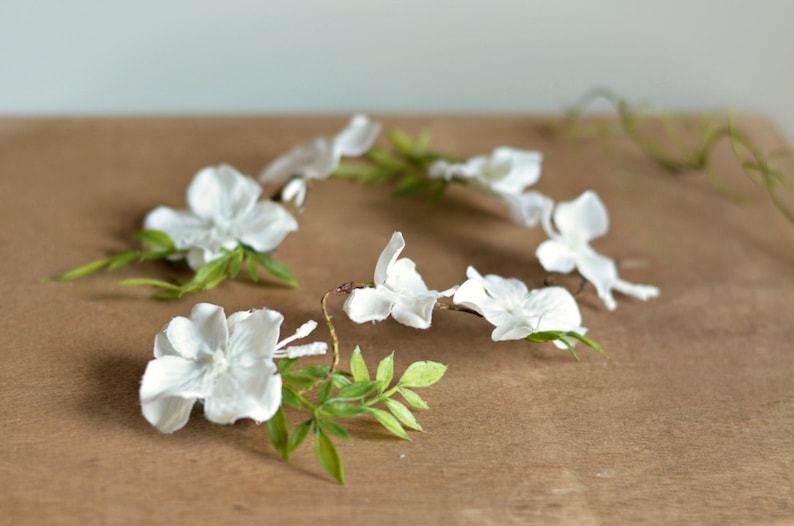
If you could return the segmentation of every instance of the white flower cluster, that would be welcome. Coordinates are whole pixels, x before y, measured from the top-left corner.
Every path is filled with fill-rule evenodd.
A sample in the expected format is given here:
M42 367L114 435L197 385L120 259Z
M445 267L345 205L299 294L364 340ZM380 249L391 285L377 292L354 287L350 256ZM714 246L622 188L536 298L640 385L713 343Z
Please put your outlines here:
M458 164L439 161L430 166L429 177L449 180L456 179L502 198L508 207L515 222L525 227L534 227L540 222L550 239L542 243L536 250L536 255L544 269L551 272L569 273L576 269L588 281L594 285L599 296L610 311L618 306L612 294L613 290L645 300L658 296L659 289L649 285L640 285L627 282L619 277L614 260L595 251L590 245L590 241L605 234L610 226L606 208L596 193L590 190L586 191L573 201L556 203L541 193L526 190L540 179L542 156L539 152L523 151L500 146L489 156L479 156Z
M242 174L229 165L204 167L194 177L187 190L188 210L177 210L164 206L156 207L144 219L144 229L164 232L172 239L177 249L186 250L188 264L194 271L222 256L223 250L231 250L242 244L258 252L267 253L273 251L289 233L299 229L295 217L283 206L273 201L258 201L264 189L252 178ZM366 152L372 145L380 131L380 124L371 122L365 115L355 115L345 129L331 139L319 138L312 142L298 147L276 160L263 170L260 179L263 183L287 183L281 191L283 202L294 200L297 206L303 205L306 193L306 179L326 179L337 167L342 156L357 156Z
M416 328L423 329L430 327L433 310L439 298L452 296L453 304L465 307L481 315L495 327L491 335L493 341L520 340L536 332L553 331L573 331L583 335L588 330L581 326L581 315L576 302L570 292L561 287L549 287L530 291L524 283L516 279L508 279L495 275L481 276L473 266L467 269L467 280L462 284L442 292L428 289L411 259L398 257L405 246L404 238L400 232L395 232L377 261L374 278L374 286L354 290L344 304L344 310L353 322L381 321L390 316L400 323ZM556 346L566 348L561 342L555 341Z

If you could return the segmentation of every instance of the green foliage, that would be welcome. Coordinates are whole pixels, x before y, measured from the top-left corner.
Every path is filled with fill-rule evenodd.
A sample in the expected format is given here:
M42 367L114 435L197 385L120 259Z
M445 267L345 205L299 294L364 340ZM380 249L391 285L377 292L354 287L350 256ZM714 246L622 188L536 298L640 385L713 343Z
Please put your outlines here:
M344 483L344 472L341 458L330 437L349 440L350 434L339 421L368 415L390 433L404 440L411 440L407 430L424 431L411 409L425 409L429 406L419 395L409 388L429 387L439 381L447 370L447 366L431 361L423 361L410 364L401 377L394 383L394 352L381 360L376 369L375 380L371 380L370 374L360 349L356 347L350 358L351 373L333 370L328 366L318 365L296 368L298 359L285 358L280 361L279 369L283 379L282 399L285 405L297 409L308 410L312 417L298 424L290 435L285 411L282 407L267 424L268 435L272 444L282 458L289 460L290 454L302 444L311 432L314 437L315 456L322 468L339 483ZM397 394L401 395L411 408L394 398ZM311 391L316 391L316 396L311 399L305 395Z
M344 162L331 174L335 177L352 179L362 183L374 185L393 185L392 195L396 197L405 197L423 194L428 195L431 202L439 201L450 183L443 179L432 179L427 175L430 165L439 160L458 162L458 160L441 154L429 151L431 136L427 130L423 131L415 138L398 129L391 129L386 133L393 150L377 146L372 147L363 158L356 162Z
M602 347L593 340L575 331L540 331L528 335L525 339L534 343L544 343L558 341L564 345L571 353L578 361L579 358L574 348L575 341L578 341L602 354L606 354Z
M297 286L297 280L289 268L285 265L272 259L270 254L258 252L244 245L238 245L236 248L224 251L220 257L208 263L195 272L192 278L173 282L149 278L134 278L120 281L119 286L148 286L158 290L154 297L158 299L176 299L191 294L212 289L224 281L238 276L244 265L252 282L259 282L258 270L260 267L273 277L291 286ZM67 281L81 278L103 269L111 271L136 261L143 261L157 259L184 259L187 251L178 249L170 237L162 231L144 230L132 234L133 238L142 242L147 248L140 250L123 251L102 259L78 267L53 278L53 281Z
M619 129L650 159L666 170L674 174L706 172L715 190L728 199L735 201L744 201L744 195L729 188L716 172L710 169L714 149L722 141L727 139L731 145L741 168L749 179L763 188L778 211L794 225L794 211L787 203L782 192L794 188L794 174L784 174L775 164L783 158L794 159L794 151L785 148L765 154L753 143L748 134L738 128L731 114L727 119L703 118L693 126L688 126L668 114L648 111L632 105L611 91L603 88L597 88L587 92L575 106L567 112L564 118L547 124L546 131L571 137L582 136L584 114L590 104L599 99L606 100L614 107L619 119ZM608 125L585 130L585 135L608 135L612 133ZM661 123L665 141L661 142L653 131L649 131L646 123Z

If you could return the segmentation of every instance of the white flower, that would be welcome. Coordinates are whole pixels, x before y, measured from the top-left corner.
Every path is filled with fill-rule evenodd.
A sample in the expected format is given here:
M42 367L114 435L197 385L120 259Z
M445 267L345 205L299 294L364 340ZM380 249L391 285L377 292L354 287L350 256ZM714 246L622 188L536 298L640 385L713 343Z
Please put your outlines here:
M378 259L374 274L374 287L355 289L344 304L344 310L353 322L360 323L385 320L390 314L397 322L416 328L424 329L430 327L433 307L441 294L437 291L428 289L415 267L415 263L407 258L396 259L406 245L401 232L395 232Z
M243 175L227 164L214 167L205 167L198 172L187 189L188 210L181 211L163 206L156 208L147 215L144 222L145 229L162 231L169 235L179 249L186 249L188 263L194 271L222 255L222 249L234 249L241 243L259 252L268 252L273 250L281 243L288 233L297 230L298 226L294 217L282 206L271 201L256 202L262 191L260 185L251 178Z
M259 178L262 183L284 183L294 176L300 176L299 183L294 183L287 196L282 197L286 201L294 198L297 205L301 206L305 197L307 179L326 179L338 166L342 156L360 156L371 148L381 129L381 124L370 121L367 116L359 114L353 117L346 128L332 138L319 137L308 143L300 145L275 160L262 171Z
M495 326L491 336L493 341L514 340L523 339L535 332L554 331L573 331L583 334L587 331L581 325L581 315L577 304L571 293L561 287L550 287L529 291L525 283L513 278L504 278L497 275L481 275L471 265L467 270L468 279L458 289L453 298L454 303L474 310ZM567 348L562 342L553 341L559 348Z
M442 178L448 180L455 178L464 179L485 190L498 194L520 194L528 187L536 183L541 173L542 153L535 151L526 151L505 147L499 147L494 150L490 156L478 156L470 159L464 163L449 163L445 161L438 161L429 167L428 175L432 178Z
M550 238L537 248L536 255L545 270L567 273L577 269L583 277L594 285L598 294L609 310L617 308L611 289L645 300L659 296L659 289L653 286L633 284L619 278L615 261L598 253L589 245L590 241L606 233L609 227L608 215L605 207L595 192L586 191L573 201L558 203L554 212L553 217L557 232L551 224L550 217L544 216L543 226Z
M274 310L262 309L233 313L227 320L222 307L202 302L194 307L190 318L177 317L170 321L155 338L154 357L147 366L140 388L140 398L144 417L159 430L166 433L174 432L185 425L196 400L203 400L206 419L216 423L229 424L241 418L250 418L258 422L269 420L280 407L282 382L273 358L300 356L325 353L327 344L318 342L284 349L285 345L296 338L305 337L316 327L315 321L303 325L294 336L277 343L283 316Z
M511 215L514 222L520 225L528 227L535 227L541 220L545 216L550 215L554 205L553 201L549 198L541 193L533 191L529 191L518 194L501 194L510 211Z

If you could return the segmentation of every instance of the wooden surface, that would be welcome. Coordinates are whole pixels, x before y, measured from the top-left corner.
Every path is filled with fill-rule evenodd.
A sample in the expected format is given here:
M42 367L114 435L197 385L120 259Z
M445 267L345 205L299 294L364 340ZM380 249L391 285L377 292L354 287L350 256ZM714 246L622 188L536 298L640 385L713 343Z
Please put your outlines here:
M630 145L618 139L608 151L596 142L578 146L539 134L537 118L386 118L385 125L433 131L437 149L462 156L488 152L497 145L541 149L546 157L539 189L556 200L567 200L592 187L611 210L612 229L594 246L618 260L624 279L660 286L663 295L648 304L620 296L618 311L608 313L589 288L579 299L586 327L609 353L608 359L583 349L580 363L555 347L491 341L485 321L455 312L437 312L431 330L418 331L390 322L355 326L342 315L341 300L331 300L345 356L358 343L371 363L395 350L397 371L418 358L449 363L448 377L425 393L432 408L418 416L427 431L404 443L366 420L351 426L355 439L339 444L349 483L341 488L322 473L308 447L298 452L292 464L281 462L266 440L265 429L250 422L218 427L195 415L186 428L170 436L159 434L141 417L137 391L157 331L174 316L188 314L195 301L210 301L233 311L265 306L284 312L287 333L309 318L318 319L321 293L346 281L370 279L377 256L393 231L403 231L410 256L431 287L441 289L463 281L467 264L539 286L547 276L532 254L545 234L512 225L498 201L458 188L434 208L417 199L394 200L385 188L365 188L343 181L321 182L313 186L297 232L289 236L276 255L298 274L300 289L232 282L210 292L171 303L150 301L146 290L117 288L116 281L133 276L168 277L169 268L155 262L66 284L43 284L43 279L131 244L127 237L156 204L185 207L184 189L200 166L227 162L250 174L295 144L340 129L345 118L257 118L0 120L0 315L3 361L0 371L0 523L5 524L350 524L636 524L640 523L787 524L794 522L794 298L794 231L762 197L740 206L718 197L702 176L672 177L650 163ZM742 178L727 146L717 150L715 170L741 186ZM780 145L774 130L762 121L748 121L756 139L767 149ZM559 277L559 283L576 288L577 278Z

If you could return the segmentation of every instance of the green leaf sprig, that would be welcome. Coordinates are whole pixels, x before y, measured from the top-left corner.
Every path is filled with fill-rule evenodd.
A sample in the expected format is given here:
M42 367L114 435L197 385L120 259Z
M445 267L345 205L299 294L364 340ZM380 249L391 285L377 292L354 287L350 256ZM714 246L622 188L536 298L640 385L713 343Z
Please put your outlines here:
M765 154L755 145L746 133L738 128L732 115L726 119L703 118L696 123L695 142L688 142L683 137L691 134L693 130L684 130L682 123L666 113L648 111L630 104L610 90L603 88L596 88L587 92L574 107L568 110L562 119L546 123L545 131L570 137L607 136L615 131L610 124L601 125L597 124L584 128L581 122L590 103L603 98L614 107L618 117L618 128L650 159L669 172L675 174L707 172L713 186L724 197L737 202L744 200L744 196L730 188L710 167L714 149L724 138L730 142L740 166L750 180L763 188L778 211L794 225L794 211L787 203L781 192L794 188L794 174L786 174L775 164L785 158L794 159L794 151L784 148ZM665 140L663 144L656 135L644 125L652 122L661 123Z
M332 177L352 179L362 183L376 185L393 185L392 194L396 197L412 196L419 194L429 194L432 202L436 202L442 197L450 182L443 179L432 179L427 176L429 166L436 161L460 162L460 160L450 156L428 150L432 135L427 131L422 131L414 138L399 129L391 129L386 133L393 149L388 149L377 145L372 147L359 162L342 162L333 173Z
M289 461L292 454L309 436L313 436L316 459L325 471L342 485L345 480L342 459L331 437L349 440L350 434L340 422L348 419L369 416L394 435L405 440L411 440L407 430L424 431L411 409L428 409L428 403L414 390L431 386L441 380L447 370L447 366L434 361L421 361L410 364L396 382L394 382L394 352L379 362L373 380L359 346L354 349L349 360L349 372L338 369L340 357L339 341L327 307L327 298L333 294L347 294L356 288L363 288L370 284L350 282L326 292L321 300L321 306L331 340L332 365L313 365L296 369L297 358L280 359L279 367L283 382L282 393L282 407L267 423L268 435L273 446L284 460ZM285 406L297 410L309 411L310 416L295 426L291 432ZM405 403L394 397L399 394Z
M152 296L157 299L175 299L214 288L227 279L234 279L245 268L251 281L259 282L258 268L263 268L267 273L291 286L297 286L297 281L291 270L285 265L272 259L271 254L258 252L247 246L241 244L233 249L223 249L223 255L201 267L190 279L176 279L172 282L149 278L133 278L120 281L119 286L148 286L160 290ZM178 249L171 238L164 232L153 230L142 230L132 234L132 238L144 243L146 249L121 251L105 258L80 266L55 277L52 281L68 281L81 278L103 269L111 271L133 262L160 259L183 259L187 251Z

